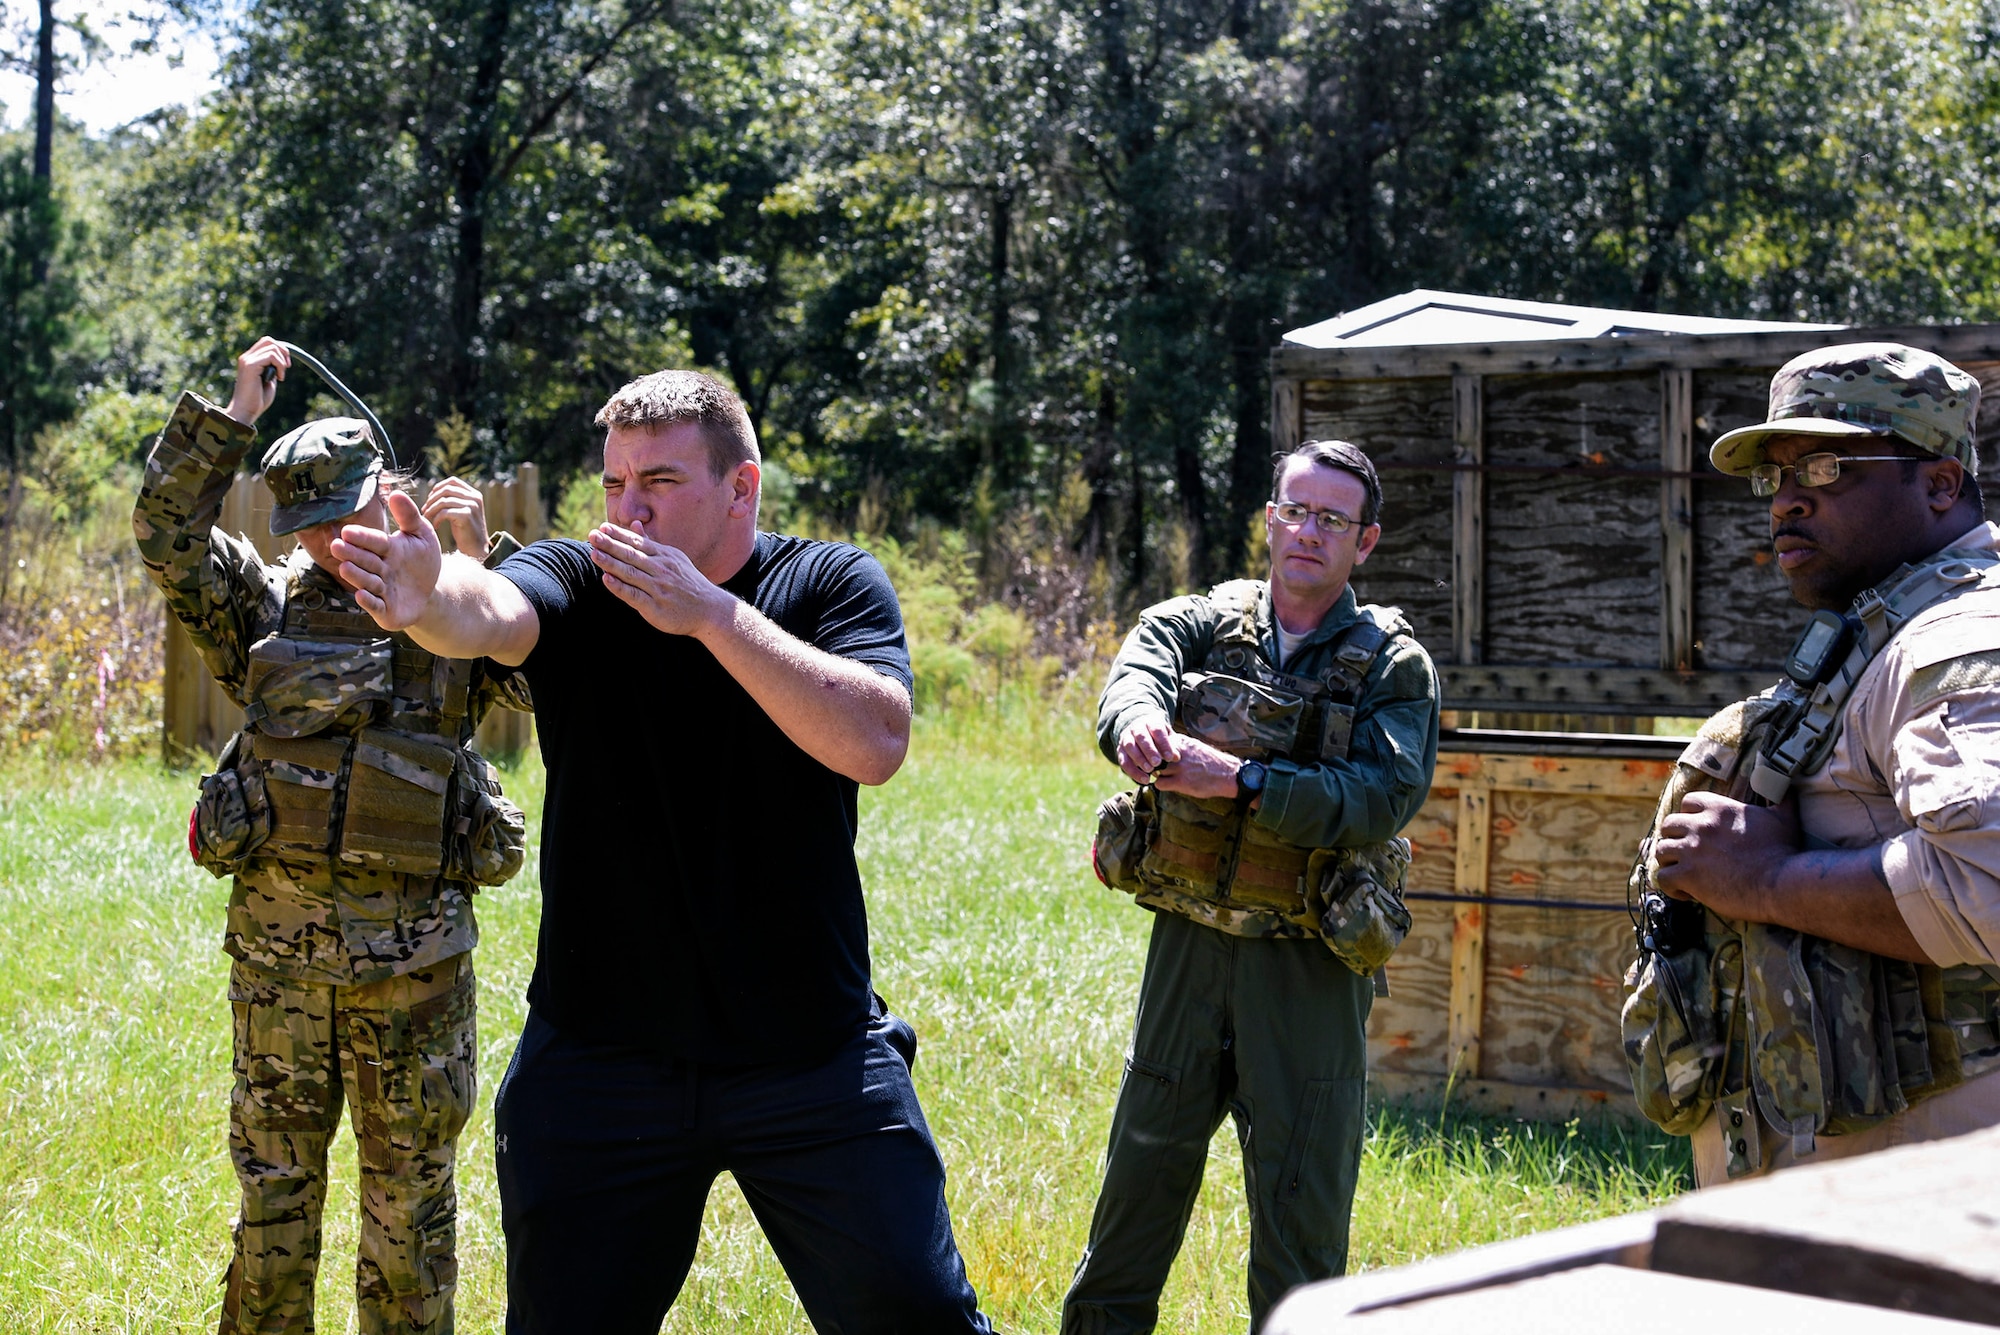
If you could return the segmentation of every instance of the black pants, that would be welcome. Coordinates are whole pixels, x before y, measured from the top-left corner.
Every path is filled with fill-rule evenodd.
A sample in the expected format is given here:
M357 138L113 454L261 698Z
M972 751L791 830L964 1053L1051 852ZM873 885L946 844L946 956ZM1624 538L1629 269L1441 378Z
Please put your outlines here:
M722 1170L733 1173L816 1329L826 1335L988 1332L954 1240L943 1191L944 1169L909 1080L916 1035L904 1021L883 1012L829 1059L807 1065L715 1066L575 1042L531 1012L496 1101L496 1153L507 1253L508 1335L655 1335L692 1265L709 1188Z
M1201 1183L1209 1141L1225 1115L1233 1117L1242 1149L1251 1230L1247 1286L1253 1331L1291 1286L1343 1274L1362 1141L1365 1098L1365 1025L1372 1002L1372 983L1339 963L1320 941L1238 938L1169 913L1159 913L1152 932L1132 1048L1114 1114L1105 1174L1086 1249L1063 1306L1063 1335L1152 1332L1158 1320L1158 1298L1180 1246Z

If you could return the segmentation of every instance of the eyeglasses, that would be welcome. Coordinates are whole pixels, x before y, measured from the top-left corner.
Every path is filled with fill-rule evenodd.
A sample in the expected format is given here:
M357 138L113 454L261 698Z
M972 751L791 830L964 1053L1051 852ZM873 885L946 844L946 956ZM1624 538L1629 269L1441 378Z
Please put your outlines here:
M1298 502L1285 501L1272 503L1273 514L1280 522L1292 527L1302 526L1310 517L1321 531L1337 535L1345 532L1357 523L1355 519L1341 512L1315 510Z
M1843 465L1859 462L1874 462L1903 461L1903 456L1842 456L1830 452L1804 455L1793 465L1759 464L1748 471L1753 496L1765 498L1775 495L1782 484L1784 471L1793 471L1800 487L1814 488L1830 484L1838 479Z

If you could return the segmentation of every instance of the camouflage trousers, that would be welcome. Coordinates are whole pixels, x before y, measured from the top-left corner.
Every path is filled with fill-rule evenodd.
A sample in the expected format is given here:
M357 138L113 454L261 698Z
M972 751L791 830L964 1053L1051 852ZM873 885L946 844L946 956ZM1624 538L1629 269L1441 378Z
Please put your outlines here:
M367 1335L450 1335L456 1272L455 1140L476 1098L475 980L469 951L383 982L344 987L286 979L237 962L228 988L234 1025L230 1147L243 1195L219 1329L224 1333L311 1332L329 1146L347 1102L358 1140L362 1216L356 1282L359 1329Z

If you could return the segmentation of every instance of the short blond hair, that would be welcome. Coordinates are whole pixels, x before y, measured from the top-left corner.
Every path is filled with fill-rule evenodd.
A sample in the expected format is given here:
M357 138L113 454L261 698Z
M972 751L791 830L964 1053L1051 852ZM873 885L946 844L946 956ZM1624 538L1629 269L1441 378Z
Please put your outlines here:
M732 467L745 461L761 464L761 455L748 413L740 398L727 386L712 376L690 370L663 370L634 379L618 390L595 416L594 423L602 427L650 427L658 429L689 422L700 424L708 447L711 477L718 482Z

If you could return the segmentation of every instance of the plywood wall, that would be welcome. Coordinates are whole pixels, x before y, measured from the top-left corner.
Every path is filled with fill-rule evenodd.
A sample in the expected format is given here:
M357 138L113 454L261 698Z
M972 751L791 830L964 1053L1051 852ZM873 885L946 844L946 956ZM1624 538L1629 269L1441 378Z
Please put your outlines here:
M1660 512L1657 482L1628 476L1590 477L1496 471L1486 479L1486 663L1600 662L1654 665L1659 656ZM1499 376L1485 379L1485 452L1488 465L1592 466L1654 471L1660 464L1660 377L1656 372L1633 375Z
M1623 972L1633 956L1633 934L1625 908L1625 880L1670 765L1657 761L1446 754L1426 806L1406 833L1415 851L1409 886L1413 931L1387 969L1391 995L1376 1001L1369 1026L1371 1070L1390 1094L1441 1093L1448 1080L1463 1098L1502 1111L1548 1111L1565 1115L1583 1104L1630 1111L1618 1026ZM1465 848L1485 822L1484 875L1467 882Z

